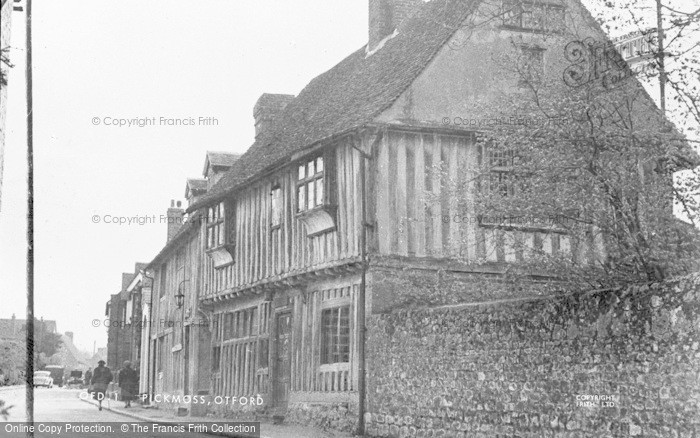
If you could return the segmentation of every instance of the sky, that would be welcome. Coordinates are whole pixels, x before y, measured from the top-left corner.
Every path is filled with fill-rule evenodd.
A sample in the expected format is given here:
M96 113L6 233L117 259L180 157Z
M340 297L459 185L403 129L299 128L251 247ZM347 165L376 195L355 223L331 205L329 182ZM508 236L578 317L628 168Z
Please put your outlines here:
M254 132L252 109L258 97L264 92L297 94L309 81L367 43L367 0L210 0L195 3L181 0L158 1L150 0L71 0L70 5L52 0L33 0L35 216L35 316L57 321L59 332L72 331L77 347L88 351L106 345L105 305L111 295L121 290L121 272L133 272L135 262L149 262L165 244L166 224L160 221L172 199L184 200L185 178L201 177L206 150L242 153L252 144ZM25 315L26 269L26 158L24 83L24 12L13 12L12 69L9 77L7 127L2 209L0 213L0 318ZM155 118L155 126L117 126L113 121ZM193 119L195 126L162 126L161 119ZM217 119L217 125L197 125L200 117ZM139 226L138 218L155 216L155 221ZM131 224L113 223L135 217Z
M74 331L76 346L91 352L94 344L106 347L106 326L92 327L94 318L104 322L106 301L121 288L121 272L134 272L134 263L151 261L166 242L166 224L159 221L173 199L184 201L185 179L201 176L206 150L243 153L254 141L253 105L264 92L296 94L312 79L367 43L367 20L365 1L327 0L247 0L167 1L135 1L73 0L68 8L64 2L33 0L35 215L35 316L57 321L59 332ZM12 47L13 68L9 77L6 151L2 211L0 215L0 318L24 317L26 305L25 244L26 185L24 75L24 12L13 12ZM159 126L161 119L214 117L219 125ZM114 119L155 118L155 126L114 126ZM155 223L141 225L112 223L118 218L156 215Z

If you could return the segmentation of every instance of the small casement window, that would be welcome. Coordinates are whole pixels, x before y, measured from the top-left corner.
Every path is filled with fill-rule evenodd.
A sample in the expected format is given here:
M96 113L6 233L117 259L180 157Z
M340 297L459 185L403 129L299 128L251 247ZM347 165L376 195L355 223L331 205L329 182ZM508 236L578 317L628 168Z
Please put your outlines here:
M544 68L544 49L536 46L521 46L521 51L518 66L520 76L519 81L519 86L524 86L530 84L539 84L543 80L545 71Z
M258 307L253 307L247 309L231 313L226 313L224 317L224 340L237 339L252 336L256 336L258 333Z
M164 297L166 293L167 283L167 264L165 263L161 265L160 274L160 286L159 297Z
M226 237L225 228L225 214L226 214L223 201L215 206L208 208L206 237L207 249L213 249L224 245Z
M282 190L280 186L276 184L275 186L274 184L270 193L271 198L270 203L270 227L275 228L281 226L283 217Z
M185 260L185 252L182 248L177 251L176 256L176 264L178 272L180 271L184 268Z
M349 362L350 344L350 306L344 306L322 310L321 332L321 364L345 363Z
M324 205L325 201L324 184L324 158L320 156L313 159L300 163L298 167L297 194L297 212L302 212L310 210L316 207Z
M565 11L563 5L522 0L503 0L501 17L503 18L503 26L517 30L524 30L540 32L560 32L564 30L565 22Z
M514 154L512 150L501 150L485 147L486 155L485 163L487 167L488 175L488 181L485 188L488 193L505 197L512 196L515 194L515 180L513 173Z
M260 348L259 349L258 368L267 368L269 364L269 339L260 339L259 344Z
M219 371L220 363L220 359L221 347L217 346L212 348L212 357L211 368L212 372L217 372Z

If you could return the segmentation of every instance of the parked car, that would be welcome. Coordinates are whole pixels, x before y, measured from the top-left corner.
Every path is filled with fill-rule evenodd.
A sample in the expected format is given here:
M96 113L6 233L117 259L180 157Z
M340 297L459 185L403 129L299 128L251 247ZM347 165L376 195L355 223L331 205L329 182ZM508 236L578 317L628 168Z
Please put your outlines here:
M82 377L83 373L81 370L75 370L71 371L66 383L66 387L70 388L73 387L73 388L78 387L78 388L82 387L84 382Z
M54 382L58 387L62 387L64 382L64 376L65 368L61 366L57 365L48 365L44 367L44 371L49 371Z
M48 388L52 388L54 382L49 371L36 371L34 374L34 386L35 388L39 386L44 386Z

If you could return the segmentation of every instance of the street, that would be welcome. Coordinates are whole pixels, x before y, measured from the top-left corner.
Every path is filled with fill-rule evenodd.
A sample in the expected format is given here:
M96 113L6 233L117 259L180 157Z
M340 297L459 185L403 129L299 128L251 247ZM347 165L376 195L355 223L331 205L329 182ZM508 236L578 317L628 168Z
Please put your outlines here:
M44 388L37 388L34 393L35 397L34 410L35 422L118 422L139 423L140 421L133 418L117 414L106 410L100 411L93 405L80 400L79 395L81 390L67 389L54 387L50 389ZM0 399L5 400L8 405L13 406L10 410L9 422L25 422L25 387L0 390ZM161 434L150 434L146 433L128 434L117 431L113 433L80 433L80 437L102 437L106 438L132 436L136 435L146 437L165 436ZM25 433L18 433L10 434L5 431L5 424L0 424L0 437L24 437ZM182 433L173 435L192 437L206 437L210 435ZM35 433L36 437L52 436L47 433ZM63 436L71 436L71 434L62 433Z

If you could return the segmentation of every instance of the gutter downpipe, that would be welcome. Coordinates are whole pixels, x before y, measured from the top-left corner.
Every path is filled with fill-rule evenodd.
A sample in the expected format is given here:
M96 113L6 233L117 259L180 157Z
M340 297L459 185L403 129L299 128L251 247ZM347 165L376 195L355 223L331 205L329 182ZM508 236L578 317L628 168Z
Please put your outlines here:
M361 258L362 271L361 276L361 281L358 299L358 323L359 327L358 348L358 387L358 394L359 398L358 409L358 415L359 419L358 432L359 436L364 436L365 431L366 389L366 369L365 352L366 330L366 278L369 262L369 257L367 247L367 228L374 226L367 222L367 210L366 208L367 198L366 160L360 168L360 179L362 183L361 209L362 223L360 238ZM370 150L369 154L361 149L357 143L361 144L362 142L359 134L355 136L357 141L351 143L353 148L357 150L363 159L371 161L374 147L383 138L383 132L378 130L374 132L375 139L370 145Z

